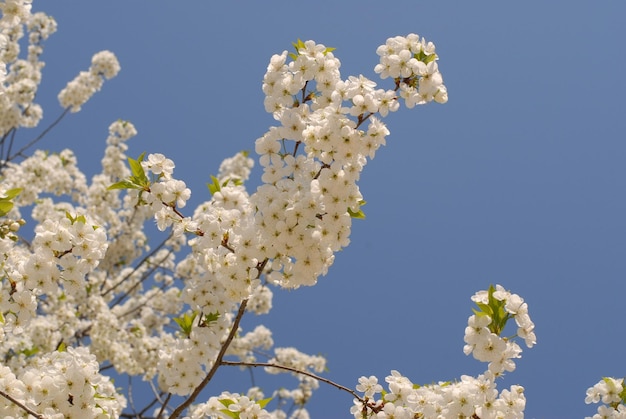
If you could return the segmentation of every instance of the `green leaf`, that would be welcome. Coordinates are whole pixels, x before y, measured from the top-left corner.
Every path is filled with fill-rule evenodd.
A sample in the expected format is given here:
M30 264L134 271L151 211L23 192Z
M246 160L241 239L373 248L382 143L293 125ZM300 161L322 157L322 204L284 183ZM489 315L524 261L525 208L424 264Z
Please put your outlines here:
M14 207L14 203L10 201L17 196L22 190L22 188L15 188L5 191L5 196L0 197L0 216L5 216Z
M107 188L108 190L121 189L143 189L142 187L128 180L122 180L111 185Z
M146 175L141 163L143 160L145 155L145 151L136 160L128 157L128 160L132 175L126 179L115 183L107 188L108 190L121 189L131 189L148 190L150 186L150 181Z
M221 412L230 417L235 419L239 419L240 417L240 416L239 412L233 412L229 410L225 409L222 409Z
M230 405L235 403L235 401L230 399L219 399L220 403L222 403L227 409L225 409L219 410L223 413L232 418L238 419L240 416L239 412L233 412L228 409L228 408Z
M352 211L349 207L347 210L349 214L352 218L359 219L365 219L366 217L363 211L361 210L360 210L356 212Z
M15 188L5 191L5 195L4 197L0 197L0 200L10 200L16 197L24 189L20 188Z
M178 324L181 329L183 333L187 338L190 336L193 326L194 321L197 316L197 312L194 312L190 315L186 313L181 317L177 317L173 320Z
M4 216L9 212L10 212L14 205L12 202L6 201L0 201L0 216Z
M619 393L619 397L621 398L621 402L624 404L626 404L626 386L623 386L623 390Z
M86 219L84 215L81 215L74 217L68 212L66 210L66 219L67 217L70 221L72 225L76 222L78 222L84 224L86 223Z
M32 356L38 353L39 352L39 348L37 347L33 347L31 348L22 350L21 353L28 357Z
M207 183L207 186L211 194L212 195L213 195L221 190L221 186L218 179L215 176L211 175L210 178L211 176L212 183Z
M271 402L273 398L271 397L269 398L263 399L256 402L261 408L262 409L264 409L270 401Z
M235 403L235 401L230 399L219 399L219 402L223 404L225 407L229 407L230 405Z
M128 159L132 175L134 177L147 179L145 172L141 163L143 160L145 155L144 151L136 160L129 157Z
M300 55L299 50L306 47L303 41L299 39L296 41L298 42L292 43L296 51L296 56L299 55Z
M481 310L481 312L487 315L492 316L492 307L487 304L476 302L476 304Z
M352 218L359 219L365 219L366 217L363 211L360 209L356 212L348 208L347 211ZM367 202L365 200L361 200L358 202L360 207L364 206Z
M437 60L438 56L435 54L429 54L431 55L426 55L424 61L422 61L426 64L427 64L433 61Z
M200 327L207 327L212 323L216 322L219 318L220 316L219 312L213 312L215 313L211 313L204 315L204 316L201 323L200 322Z
M418 59L417 60L427 64L438 59L438 57L435 53L430 54L426 54L423 49L418 53L414 54L414 58Z

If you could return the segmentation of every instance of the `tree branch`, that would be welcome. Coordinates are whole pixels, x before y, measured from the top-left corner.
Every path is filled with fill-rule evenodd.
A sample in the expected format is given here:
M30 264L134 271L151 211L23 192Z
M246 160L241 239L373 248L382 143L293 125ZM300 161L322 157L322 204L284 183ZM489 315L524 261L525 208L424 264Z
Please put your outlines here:
M330 385L338 389L349 393L363 403L366 401L353 390L349 388L334 382L326 378L317 375L308 371L282 365L270 363L261 363L255 362L255 363L236 361L226 361L222 360L221 365L234 366L261 367L269 367L283 370L307 376Z
M20 155L27 149L39 141L53 128L66 116L70 109L69 107L64 110L62 114L45 129L42 133L20 149L12 156L7 155L7 162Z
M38 419L44 419L43 415L36 412L26 406L8 394L3 391L0 390L0 396L1 396L7 399L29 414L33 416Z
M223 358L227 350L235 336L238 330L240 321L245 311L248 299L242 301L236 316L229 334L225 342L223 343L219 353L211 369L203 380L188 398L175 409L170 417L170 419L178 418L186 408L193 403L200 393L206 386L214 376L217 370L223 363Z

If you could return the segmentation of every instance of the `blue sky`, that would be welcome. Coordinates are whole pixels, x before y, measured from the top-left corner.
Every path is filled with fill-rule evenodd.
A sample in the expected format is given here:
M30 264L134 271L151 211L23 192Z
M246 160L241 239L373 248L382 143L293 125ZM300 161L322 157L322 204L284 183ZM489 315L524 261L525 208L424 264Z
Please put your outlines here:
M48 150L75 149L84 172L97 172L109 124L120 117L134 122L140 134L130 142L130 155L161 151L177 163L175 174L192 188L192 204L208 199L205 183L223 159L241 150L253 150L253 143L274 121L263 109L261 83L270 55L291 48L291 41L311 39L335 48L344 78L361 73L374 78L375 49L390 36L418 33L435 43L450 102L397 112L386 119L391 134L386 145L366 168L360 186L365 199L367 219L353 223L352 244L337 255L335 265L316 287L276 293L272 314L243 322L249 328L260 321L272 329L277 344L328 356L328 378L354 388L359 375L376 375L382 379L394 368L420 384L482 372L484 365L462 354L464 328L472 306L470 295L496 282L527 299L539 344L525 353L501 385L520 384L526 388L528 418L572 418L592 414L595 408L584 405L585 390L606 375L624 376L624 303L626 296L626 124L624 114L626 56L624 50L626 5L621 2L506 2L324 1L312 2L35 2L34 10L45 10L56 18L60 29L47 43L43 84L38 97L49 122L61 112L55 95L67 82L89 65L92 54L105 48L117 53L123 71L75 115L71 115L39 145ZM309 405L313 417L348 417L351 397L323 385ZM231 392L248 388L247 374L233 379L218 374Z

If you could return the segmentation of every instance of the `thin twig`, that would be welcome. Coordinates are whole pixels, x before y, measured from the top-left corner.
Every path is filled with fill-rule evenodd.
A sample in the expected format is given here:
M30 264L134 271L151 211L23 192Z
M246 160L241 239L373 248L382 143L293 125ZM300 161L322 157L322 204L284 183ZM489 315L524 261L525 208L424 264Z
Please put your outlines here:
M143 417L145 413L146 412L153 406L158 402L158 403L165 404L166 402L161 399L161 397L164 393L160 392L159 394L156 389L153 382L149 380L149 383L155 397L144 409L139 412L139 417Z
M20 149L12 156L7 156L7 161L9 161L17 156L21 155L24 151L39 141L53 128L63 119L68 112L69 112L70 108L68 106L61 115L46 128L42 133Z
M308 371L282 365L270 363L247 362L235 361L228 361L224 360L221 363L222 365L233 366L262 367L269 367L283 370L307 376L330 385L338 389L349 393L363 403L366 401L353 390L349 388L334 382L326 378L317 375Z
M171 236L166 237L159 245L143 258L133 269L133 270L126 275L116 284L107 290L102 292L101 297L105 296L109 293L113 291L122 284L128 279L145 263L160 250L164 247Z
M39 419L44 419L43 415L36 412L26 406L8 394L3 391L0 390L0 396L1 396L7 399L16 405L29 414Z
M172 395L172 393L168 393L167 396L160 409L157 416L157 419L160 419L162 416L166 408L166 407L170 400Z

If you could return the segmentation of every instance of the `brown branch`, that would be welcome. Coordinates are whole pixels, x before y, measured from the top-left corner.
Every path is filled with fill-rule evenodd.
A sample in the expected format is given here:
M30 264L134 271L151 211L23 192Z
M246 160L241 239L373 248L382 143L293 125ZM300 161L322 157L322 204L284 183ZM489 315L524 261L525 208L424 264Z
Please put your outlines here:
M7 399L29 414L33 416L38 419L44 419L43 415L36 412L26 406L22 403L3 391L0 390L0 396L1 396Z
M145 263L160 250L164 247L171 236L171 235L165 239L154 249L148 254L134 267L132 271L127 274L116 284L112 286L108 289L102 291L101 297L103 297L114 290L121 285L128 279ZM140 282L144 280L141 278Z
M170 400L172 395L172 393L168 393L166 398L161 407L157 415L157 419L163 418L162 417L162 416L166 408L166 407Z
M70 110L70 106L64 110L62 114L45 129L42 133L20 149L12 156L7 155L7 161L9 161L16 157L20 155L27 149L39 141L53 128L65 117Z
M225 342L223 343L219 353L211 369L203 380L187 399L176 408L171 415L170 419L178 418L186 408L193 403L200 393L212 379L218 369L222 364L225 354L236 334L238 330L241 319L245 311L248 299L242 301L234 321L230 332Z
M269 367L283 370L310 377L321 382L328 384L338 389L349 393L363 403L367 402L353 390L326 378L317 375L308 371L282 365L270 363L263 363L253 362L255 363L236 361L226 361L222 360L222 365L233 366L262 367Z

